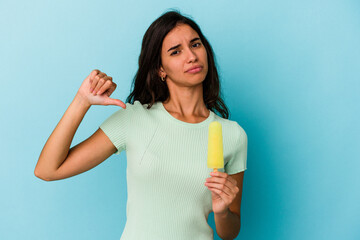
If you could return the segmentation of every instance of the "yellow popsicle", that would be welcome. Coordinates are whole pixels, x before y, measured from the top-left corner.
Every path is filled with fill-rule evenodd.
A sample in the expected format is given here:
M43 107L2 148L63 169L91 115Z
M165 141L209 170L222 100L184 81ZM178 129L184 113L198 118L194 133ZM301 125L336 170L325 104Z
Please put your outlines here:
M208 168L214 168L215 173L216 172L218 168L224 168L223 147L222 128L221 124L217 121L214 121L209 124L208 139L208 155L207 164Z

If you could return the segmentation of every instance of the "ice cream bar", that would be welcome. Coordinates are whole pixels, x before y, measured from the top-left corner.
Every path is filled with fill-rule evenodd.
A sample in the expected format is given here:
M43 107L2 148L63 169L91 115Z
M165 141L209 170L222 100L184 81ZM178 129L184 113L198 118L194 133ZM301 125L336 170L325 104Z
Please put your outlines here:
M215 173L216 172L218 168L224 168L223 147L222 128L221 124L217 121L214 121L209 124L208 139L208 155L207 164L208 168L214 168Z

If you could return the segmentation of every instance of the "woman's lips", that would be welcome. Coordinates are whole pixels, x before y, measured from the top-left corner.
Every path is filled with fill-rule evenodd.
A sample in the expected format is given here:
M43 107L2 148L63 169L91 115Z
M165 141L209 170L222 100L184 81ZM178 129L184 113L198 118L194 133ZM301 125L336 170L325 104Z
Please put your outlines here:
M202 69L202 67L197 67L192 69L186 72L190 73L197 73L201 71Z

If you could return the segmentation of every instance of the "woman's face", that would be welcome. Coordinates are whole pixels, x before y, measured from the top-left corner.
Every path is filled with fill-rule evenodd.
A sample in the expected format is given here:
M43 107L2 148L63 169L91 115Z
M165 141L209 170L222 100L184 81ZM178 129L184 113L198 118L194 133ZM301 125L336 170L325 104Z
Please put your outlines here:
M162 66L160 69L160 76L166 77L166 81L171 81L180 86L193 86L202 83L206 76L208 71L207 52L196 31L186 24L181 24L172 29L166 36L163 41L161 53L161 58ZM195 69L189 70L195 67L200 67Z

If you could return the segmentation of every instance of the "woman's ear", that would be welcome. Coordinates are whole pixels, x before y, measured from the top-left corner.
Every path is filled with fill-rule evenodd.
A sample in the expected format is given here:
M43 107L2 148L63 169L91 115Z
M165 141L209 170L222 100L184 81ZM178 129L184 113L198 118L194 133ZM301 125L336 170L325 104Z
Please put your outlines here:
M162 66L161 65L158 73L160 77L164 77L165 79L166 75L166 74Z

